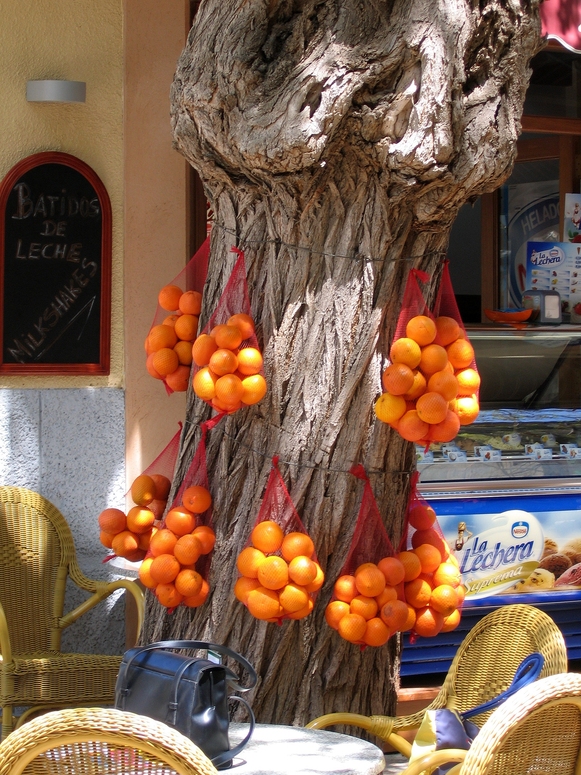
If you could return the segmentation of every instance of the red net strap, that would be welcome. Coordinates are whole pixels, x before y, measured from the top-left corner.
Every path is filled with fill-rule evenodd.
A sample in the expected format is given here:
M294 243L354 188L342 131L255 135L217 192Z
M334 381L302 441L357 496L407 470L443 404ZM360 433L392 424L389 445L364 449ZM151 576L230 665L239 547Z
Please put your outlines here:
M398 319L393 341L406 336L406 327L409 320L416 315L424 315L433 317L429 309L419 284L421 282L426 283L430 280L430 276L422 270L415 269L411 269L407 279L403 297L402 306Z
M244 252L238 248L232 247L231 251L235 252L238 256L230 276L219 301L204 330L206 334L216 325L224 323L233 315L239 313L251 314L250 302L248 293ZM250 346L257 346L255 340Z
M208 236L203 244L193 256L184 268L169 284L178 286L183 290L194 290L202 293L206 281L210 246L210 239ZM170 313L162 308L158 303L151 327L162 323L163 321Z
M410 490L408 496L404 526L398 549L401 551L406 549L408 541L408 533L410 532L409 517L410 508L416 496L417 490L417 486L419 482L419 471L415 470L410 477Z
M148 475L155 474L163 475L171 481L173 478L179 447L181 431L183 426L181 422L178 422L179 428L170 441L149 466L141 472ZM131 487L125 494L126 499L131 495Z
M172 508L181 504L184 491L189 487L195 485L199 485L209 489L209 484L206 457L206 440L207 432L215 427L218 423L225 415L225 413L221 413L201 424L201 437L191 462L188 468L172 504ZM211 520L211 509L200 516L199 524L210 524Z
M256 520L256 524L265 520L273 520L286 532L294 531L307 532L298 514L278 467L278 456L273 456L272 464L263 499Z

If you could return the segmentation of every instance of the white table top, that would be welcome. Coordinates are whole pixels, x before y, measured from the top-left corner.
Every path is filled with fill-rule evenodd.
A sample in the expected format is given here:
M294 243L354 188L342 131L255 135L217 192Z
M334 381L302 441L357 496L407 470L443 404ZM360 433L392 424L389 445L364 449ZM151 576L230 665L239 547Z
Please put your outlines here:
M383 754L377 746L358 738L325 730L318 730L279 725L257 724L250 742L234 760L232 768L224 772L234 775L323 775L328 772L337 775L380 775L386 766ZM236 745L248 731L248 724L230 724L229 730L230 746Z

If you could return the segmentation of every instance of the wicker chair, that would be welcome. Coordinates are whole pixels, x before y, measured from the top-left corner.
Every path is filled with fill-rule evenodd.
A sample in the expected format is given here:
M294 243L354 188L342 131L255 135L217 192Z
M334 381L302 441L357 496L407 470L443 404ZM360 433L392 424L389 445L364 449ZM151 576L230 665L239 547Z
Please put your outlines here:
M29 722L13 732L0 746L0 775L98 775L191 775L217 775L217 770L201 750L185 736L165 724L146 717L109 708L78 708L50 712Z
M540 610L528 605L517 604L500 607L480 620L467 635L457 651L444 682L438 694L428 707L432 709L445 707L461 711L470 709L496 696L510 685L516 669L522 660L532 652L541 652L545 659L541 677L567 672L568 665L566 648L562 634L551 618ZM336 724L357 726L370 732L409 758L412 746L399 732L418 729L424 714L423 710L412 715L400 717L370 716L348 713L334 713L322 716L308 723L307 728L324 728ZM493 711L471 718L480 728Z
M574 775L580 771L581 761L581 676L577 674L562 674L543 678L517 692L495 711L481 729L469 750L444 750L435 752L413 762L403 771L402 775L417 775L430 772L446 762L461 762L448 771L448 775L527 775L534 772L540 775Z
M82 573L77 563L72 534L62 514L47 500L33 491L16 487L0 487L0 700L2 707L2 740L10 733L14 726L13 708L29 708L18 718L18 725L39 709L88 705L113 705L115 681L122 656L115 656L61 652L61 632L117 589L124 588L134 596L138 611L138 629L143 621L144 595L139 586L131 580L108 582L91 580ZM64 605L67 576L78 586L91 594L84 602L64 615Z

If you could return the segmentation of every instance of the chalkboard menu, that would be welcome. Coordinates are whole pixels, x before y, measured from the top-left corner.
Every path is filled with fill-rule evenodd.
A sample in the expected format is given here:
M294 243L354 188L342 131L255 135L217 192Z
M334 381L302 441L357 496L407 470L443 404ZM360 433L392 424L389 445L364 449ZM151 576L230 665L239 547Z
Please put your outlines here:
M108 374L110 357L111 234L111 206L106 190L95 172L78 158L60 152L44 152L25 158L10 171L0 185L0 374Z

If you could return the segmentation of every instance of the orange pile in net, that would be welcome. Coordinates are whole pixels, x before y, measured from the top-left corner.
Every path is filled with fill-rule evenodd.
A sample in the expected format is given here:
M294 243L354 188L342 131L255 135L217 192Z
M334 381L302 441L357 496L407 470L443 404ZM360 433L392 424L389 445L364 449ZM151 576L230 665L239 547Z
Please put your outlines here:
M172 608L181 604L190 607L198 607L206 601L209 593L209 584L196 569L196 565L201 556L208 554L213 550L215 542L215 533L209 526L197 525L198 520L196 515L205 512L210 506L212 501L210 493L205 487L194 485L184 490L181 506L175 506L166 514L163 526L159 528L151 538L148 552L139 569L139 577L143 585L153 590L159 602L167 608Z
M162 309L170 313L161 324L152 327L145 341L145 348L147 357L146 366L148 373L155 378L162 380L175 392L183 392L187 390L192 359L192 344L197 334L199 314L201 310L202 294L192 290L183 292L178 286L169 284L163 287L158 296L158 302Z
M456 320L442 315L433 320L427 316L419 315L410 319L406 328L406 335L393 343L390 352L390 364L382 374L383 394L376 400L375 411L377 418L393 427L405 440L423 443L450 441L455 438L461 426L473 423L479 412L478 392L481 378L473 367L474 351Z
M241 551L237 559L237 568L241 575L235 583L234 592L237 599L244 604L255 618L271 622L278 622L281 618L302 619L310 614L314 606L314 595L324 583L324 574L318 562L313 559L315 551L313 542L307 534L296 531L285 534L282 528L273 520L264 520L256 525L251 534L251 544Z
M126 513L118 508L108 508L102 511L98 518L101 543L116 555L133 562L137 562L143 560L149 547L150 541L156 530L156 526L165 510L171 483L166 476L158 474L141 474L134 481L131 487L131 495L135 505Z
M261 373L263 358L259 350L244 344L254 334L255 326L251 317L243 312L230 316L226 324L217 325L207 334L201 334L195 341L192 347L192 359L199 368L193 379L193 389L198 397L210 403L217 411L230 413L239 410L242 406L256 404L266 395L267 383Z

